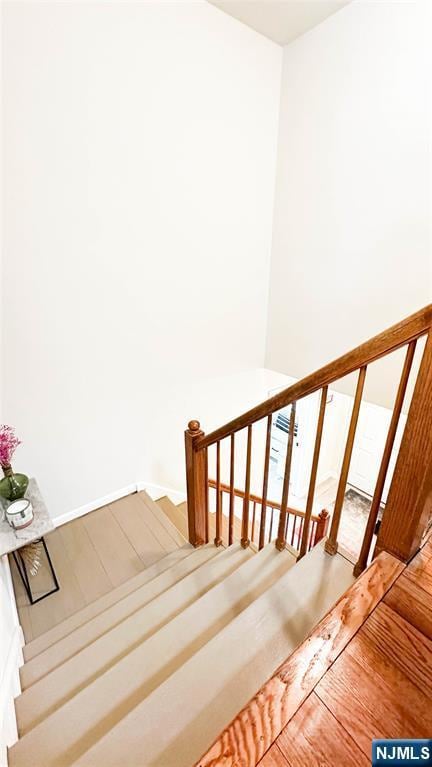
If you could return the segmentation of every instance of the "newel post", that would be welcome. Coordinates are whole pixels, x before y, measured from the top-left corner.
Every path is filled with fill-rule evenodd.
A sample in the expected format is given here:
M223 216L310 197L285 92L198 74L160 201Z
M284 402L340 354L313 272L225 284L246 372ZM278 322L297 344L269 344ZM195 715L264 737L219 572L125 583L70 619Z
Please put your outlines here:
M196 450L194 445L198 438L204 436L204 432L200 428L200 422L193 420L188 423L188 428L185 433L186 474L187 486L187 504L188 520L189 542L196 547L208 542L208 536L207 489L208 485L207 466L207 449Z
M314 536L313 546L317 544L321 540L326 537L330 518L329 512L325 508L319 513Z
M403 561L408 562L418 549L432 513L432 330L429 331L414 391L381 525L379 531L374 557L382 551L387 551Z

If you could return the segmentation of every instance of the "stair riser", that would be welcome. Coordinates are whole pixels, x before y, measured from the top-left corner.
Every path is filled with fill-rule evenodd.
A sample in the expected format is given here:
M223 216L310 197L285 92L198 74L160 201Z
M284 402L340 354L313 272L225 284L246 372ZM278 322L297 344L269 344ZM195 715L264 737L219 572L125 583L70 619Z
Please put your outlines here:
M220 581L237 569L251 554L238 548L237 552L231 549L218 556L149 605L119 630L115 630L98 641L25 692L16 701L16 707L19 732L23 734L93 681L97 675L108 671L113 664L117 665L122 657L124 663L135 645L140 648L144 646L144 640L163 624L168 621ZM115 685L107 694L107 700L111 701L123 686L122 674ZM134 664L133 678L138 679L142 669ZM151 668L144 654L141 662L144 670ZM92 716L93 707L89 711L90 721Z
M51 730L61 729L63 739L74 743L85 734L85 712L91 720L95 711L99 711L112 722L121 715L125 715L127 707L146 696L182 663L213 637L232 619L262 593L296 561L290 556L281 557L272 549L261 552L260 557L253 557L250 551L241 551L242 565L221 583L208 592L124 659L67 704L62 711L57 712L48 725ZM20 731L27 731L40 719L45 703L33 695L33 699L25 701L25 706L19 709L19 721ZM84 730L78 730L76 725L78 711L82 713ZM74 728L69 726L73 720Z
M204 547L192 556L187 557L120 601L97 616L70 634L24 665L20 672L22 689L27 689L55 669L133 614L164 592L181 579L187 576L214 556L216 552L213 547Z
M306 635L353 581L351 564L338 555L329 558L322 549L304 558L273 586L199 651L91 748L73 763L77 767L117 767L126 744L129 765L139 765L145 753L146 764L161 767L189 767L197 761L217 736Z
M187 523L186 525L186 529L180 531L179 529L166 514L161 506L150 497L146 491L138 492L138 498L144 503L146 507L157 521L157 522L163 526L172 539L173 538L178 546L183 545L188 539L188 534Z
M192 554L194 550L191 545L184 545L183 547L167 555L135 577L130 579L121 585L85 607L62 622L24 646L23 650L24 660L29 661L101 613L115 604L179 562Z
M185 514L185 506L183 503L181 507L178 507L166 496L157 500L156 503L170 521L187 540L188 534L188 530L187 511Z

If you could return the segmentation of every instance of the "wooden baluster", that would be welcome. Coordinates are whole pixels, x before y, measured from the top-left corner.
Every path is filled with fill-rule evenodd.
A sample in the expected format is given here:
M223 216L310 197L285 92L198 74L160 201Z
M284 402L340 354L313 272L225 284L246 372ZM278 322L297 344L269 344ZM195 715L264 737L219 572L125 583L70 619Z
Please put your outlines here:
M283 550L285 546L285 529L289 492L289 488L294 437L295 423L296 403L292 402L291 409L289 431L285 469L281 506L279 522L278 534L276 542L276 548L279 550Z
M314 519L311 526L308 544L308 551L310 551L312 547L315 536L317 523Z
M269 461L270 457L271 439L272 415L269 415L267 421L266 445L265 450L264 475L263 481L262 502L262 507L259 537L259 550L263 548L265 541L266 511L266 506L268 487Z
M222 510L220 482L220 443L219 440L216 444L216 516L216 535L214 541L216 547L222 546Z
M234 507L235 503L234 486L235 464L235 437L234 432L231 436L230 453L230 490L229 513L229 545L233 545L234 535Z
M290 543L292 547L294 546L295 530L296 532L297 516L295 515L293 515L293 523L292 530L291 539Z
M302 558L305 554L307 549L310 520L312 512L316 483L317 473L322 437L325 413L328 391L328 387L324 386L322 390L320 404L317 427L313 457L311 470L311 474L307 498L304 522L303 535L301 542L298 559Z
M189 542L196 547L208 542L208 500L207 449L195 450L194 445L195 441L204 436L204 432L200 429L199 421L193 420L188 423L188 428L185 432L186 471L187 489L187 502L188 522Z
M270 525L268 542L270 543L272 539L272 535L274 516L274 507L271 507L271 520Z
M245 488L245 495L243 504L242 527L242 531L241 544L243 548L247 548L249 545L249 510L250 488L251 462L252 436L252 425L249 425L247 435L247 448L246 465Z
M302 539L302 533L304 526L304 518L301 518L299 530L297 538L297 544L295 548L298 549L300 548L300 543Z
M432 512L432 328L428 335L410 406L381 525L379 531L374 556L383 550L388 552L405 562L409 561L418 549Z
M354 575L359 576L366 567L381 501L389 464L396 435L402 408L416 347L416 340L414 340L408 346L400 381L396 397L390 424L387 436L377 480L368 518L359 558L354 568Z
M253 505L252 525L251 540L253 543L254 541L255 524L256 508L256 503L254 500Z
M336 554L338 548L337 539L347 482L352 453L364 386L367 367L363 366L360 370L359 373L351 418L345 450L342 467L332 519L330 534L325 546L325 551L332 555Z
M210 519L209 511L210 507L210 490L208 474L208 448L205 448L205 477L206 495L205 500L206 504L205 527L205 539L208 543L210 539L210 533L209 529Z

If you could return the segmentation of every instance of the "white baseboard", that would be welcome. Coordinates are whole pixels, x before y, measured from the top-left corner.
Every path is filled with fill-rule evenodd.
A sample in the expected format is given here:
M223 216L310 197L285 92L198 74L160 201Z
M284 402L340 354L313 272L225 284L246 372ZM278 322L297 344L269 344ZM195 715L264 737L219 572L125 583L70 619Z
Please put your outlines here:
M139 481L111 493L107 495L94 500L89 503L58 516L52 519L57 528L58 527L113 502L133 493L146 490L154 501L163 496L168 496L173 503L178 504L186 501L186 495L184 492L150 482L144 481Z
M99 508L137 491L137 483L134 483L95 500L89 503L75 509L53 518L53 521L56 526L60 526Z
M145 490L154 501L164 496L168 496L171 501L177 505L186 501L186 495L184 492L149 482L137 482L137 491Z

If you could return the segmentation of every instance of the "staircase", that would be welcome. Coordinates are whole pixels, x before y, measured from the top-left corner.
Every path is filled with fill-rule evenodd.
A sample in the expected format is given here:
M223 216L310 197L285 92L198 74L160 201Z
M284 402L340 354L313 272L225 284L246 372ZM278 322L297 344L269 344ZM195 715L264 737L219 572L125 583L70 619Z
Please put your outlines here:
M288 655L297 646L354 580L350 563L341 556L330 557L319 544L296 565L295 553L287 549L280 552L270 543L258 551L235 544L225 549L209 544L197 549L186 543L116 589L25 646L25 663L21 670L22 693L15 701L20 740L9 750L10 766L125 765L132 767L151 765L189 767L204 753L220 732ZM178 530L184 513L165 498L156 504L146 493L143 514L155 513L170 526L176 509Z
M139 513L159 522L170 539L170 552L140 573L29 643L24 649L24 664L21 670L22 694L15 700L19 740L9 751L9 767L191 767L197 763L206 767L255 767L287 724L290 707L293 715L335 660L341 640L349 642L380 601L421 546L432 517L432 306L429 306L206 436L197 421L191 421L185 435L187 503L176 506L166 497L154 502L145 492ZM354 567L339 546L338 535L351 457L368 365L402 347L406 348L392 416L360 551ZM314 516L313 506L329 385L355 371L358 377L331 523L326 511ZM315 442L305 509L289 507L290 477L297 400L318 393ZM281 502L268 499L269 460L272 419L279 409L291 406ZM390 490L374 550L374 531L417 344L426 336ZM244 488L235 484L237 433L245 431ZM253 451L261 435L258 456L264 456L262 494L253 494ZM214 450L215 479L209 478L209 450Z

